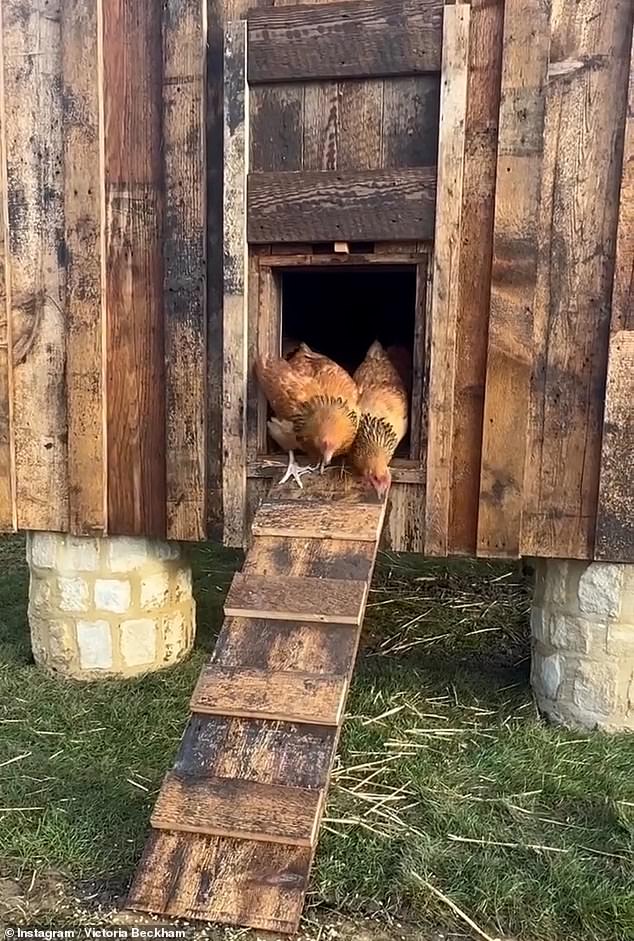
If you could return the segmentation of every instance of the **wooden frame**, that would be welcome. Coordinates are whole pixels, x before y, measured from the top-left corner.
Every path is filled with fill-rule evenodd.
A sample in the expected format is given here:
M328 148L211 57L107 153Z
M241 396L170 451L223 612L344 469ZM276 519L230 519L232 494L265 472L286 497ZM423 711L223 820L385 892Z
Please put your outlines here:
M363 254L334 252L325 254L316 254L303 252L293 255L254 254L255 262L252 266L255 283L251 297L249 313L250 353L249 358L252 362L256 353L280 355L282 338L281 327L281 274L287 269L343 268L358 270L379 266L392 271L409 269L416 275L416 288L411 412L412 416L410 438L410 451L407 458L397 459L394 464L394 482L424 483L424 433L425 416L421 414L425 404L425 346L427 311L428 263L429 253L425 251L407 253L391 252L388 246L383 252ZM247 399L248 477L266 478L274 476L279 467L279 456L268 452L266 425L266 402L257 388L255 379L249 377Z

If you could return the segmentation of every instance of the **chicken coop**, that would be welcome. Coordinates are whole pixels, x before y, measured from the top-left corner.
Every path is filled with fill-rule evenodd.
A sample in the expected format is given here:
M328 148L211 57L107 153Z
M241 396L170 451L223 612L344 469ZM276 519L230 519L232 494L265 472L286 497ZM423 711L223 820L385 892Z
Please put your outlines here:
M2 303L0 310L0 529L145 536L244 544L252 514L285 461L266 435L266 406L252 374L254 357L300 339L353 370L374 338L408 348L413 375L409 433L396 455L384 537L386 546L434 555L535 556L634 561L632 371L634 364L632 291L634 146L631 0L478 0L448 5L441 0L224 0L164 0L160 3L3 0L1 49Z

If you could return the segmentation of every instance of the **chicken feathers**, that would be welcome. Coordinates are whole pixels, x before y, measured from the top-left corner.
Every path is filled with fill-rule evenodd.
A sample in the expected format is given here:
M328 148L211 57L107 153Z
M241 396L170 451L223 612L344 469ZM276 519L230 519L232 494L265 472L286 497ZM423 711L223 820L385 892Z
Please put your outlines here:
M389 466L398 445L407 432L408 420L408 397L405 384L392 360L378 340L369 349L363 362L353 376L359 391L359 406L361 414L357 435L350 453L350 459L353 466L367 484L375 489L379 497L383 497L389 488L391 481Z
M270 434L281 447L291 452L300 447L312 459L321 461L322 468L336 456L347 452L354 441L359 422L358 391L355 382L345 370L332 360L312 350L304 343L287 360L276 357L261 357L255 362L258 380L274 414L268 425Z

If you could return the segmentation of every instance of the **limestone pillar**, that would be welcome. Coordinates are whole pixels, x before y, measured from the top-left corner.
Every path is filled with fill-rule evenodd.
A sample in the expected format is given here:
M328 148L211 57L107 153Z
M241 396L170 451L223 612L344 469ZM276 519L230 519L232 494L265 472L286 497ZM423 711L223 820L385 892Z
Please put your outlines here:
M540 710L555 721L569 726L610 730L634 730L634 565L540 559L536 566L536 586L531 618L533 645L531 680Z
M30 533L27 537L27 557L30 569L29 620L34 658L47 672L60 676L86 680L108 677L129 677L170 666L185 657L193 645L195 625L195 606L192 594L191 568L183 559L179 544L139 538L117 537L81 538L49 533Z

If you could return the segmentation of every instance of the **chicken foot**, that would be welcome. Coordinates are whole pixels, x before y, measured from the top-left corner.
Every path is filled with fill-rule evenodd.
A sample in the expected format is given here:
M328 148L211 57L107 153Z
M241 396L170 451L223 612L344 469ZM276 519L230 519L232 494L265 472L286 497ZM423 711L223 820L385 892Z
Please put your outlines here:
M296 462L293 450L289 450L289 459L286 471L279 483L283 484L292 478L302 490L303 488L301 477L308 473L312 473L319 468L311 466L301 466Z

